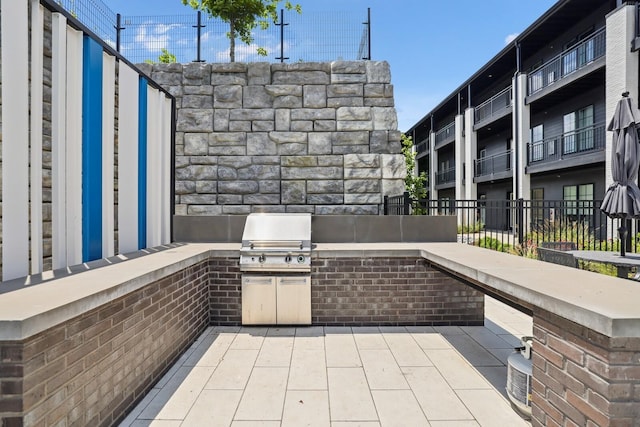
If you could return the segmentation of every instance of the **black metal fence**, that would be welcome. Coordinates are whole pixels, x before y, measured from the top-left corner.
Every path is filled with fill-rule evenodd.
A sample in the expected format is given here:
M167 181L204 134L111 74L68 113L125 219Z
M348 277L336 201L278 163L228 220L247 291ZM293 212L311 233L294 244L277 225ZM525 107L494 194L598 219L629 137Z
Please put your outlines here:
M210 17L205 13L193 11L183 15L157 16L124 16L114 12L101 0L58 0L61 6L134 64L147 61L158 62L164 50L175 56L177 62L229 62L228 23ZM250 47L238 40L236 44L236 61L241 62L299 62L371 59L371 27L370 10L364 15L352 12L304 12L300 14L294 11L281 10L278 22L264 30L257 27L253 34L255 42ZM267 51L267 57L258 55L258 46ZM185 11L191 10L185 6Z
M525 255L545 242L572 242L578 249L620 251L620 240L617 229L621 226L621 220L608 218L600 209L601 201L593 200L481 200L412 200L407 192L402 195L384 198L384 215L408 215L412 214L435 215L456 215L458 219L458 237L460 241L503 251L509 251ZM629 231L626 237L626 251L638 253L640 240L640 221L628 220L625 225Z

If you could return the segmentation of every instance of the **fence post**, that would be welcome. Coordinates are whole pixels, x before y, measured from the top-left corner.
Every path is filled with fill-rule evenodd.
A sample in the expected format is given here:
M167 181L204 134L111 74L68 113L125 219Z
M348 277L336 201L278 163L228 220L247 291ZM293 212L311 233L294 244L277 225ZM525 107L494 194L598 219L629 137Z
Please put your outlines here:
M524 242L524 201L522 198L518 198L516 203L517 213L516 211L517 217L517 225L518 243L521 244Z
M389 214L389 208L388 203L389 205L388 199L388 195L385 195L383 199L383 215L385 215L385 216Z
M195 61L193 62L204 62L201 58L201 29L205 27L202 23L201 16L201 11L197 11L197 25L196 25L192 27L197 29L197 57Z
M403 215L410 215L411 198L408 191L407 193L406 190L403 195L404 197L404 206Z
M370 7L368 8L367 9L367 20L366 24L367 28L368 46L368 54L367 58L363 58L363 59L370 60L372 59L371 52L371 11Z
M279 23L274 24L280 27L280 56L275 58L275 59L279 59L281 63L286 59L290 59L288 57L284 57L284 27L290 24L284 24L284 9L281 9L280 14L280 19Z
M121 26L121 20L122 16L119 12L116 16L116 28L115 26L116 32L116 50L119 54L120 52L121 40L121 30L124 30L125 28Z

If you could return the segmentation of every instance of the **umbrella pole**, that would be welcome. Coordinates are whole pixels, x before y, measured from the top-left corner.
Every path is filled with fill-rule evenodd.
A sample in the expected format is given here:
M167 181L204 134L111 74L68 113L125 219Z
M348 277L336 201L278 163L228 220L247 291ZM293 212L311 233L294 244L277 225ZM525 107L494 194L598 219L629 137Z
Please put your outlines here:
M626 243L627 233L627 229L625 225L626 221L622 217L620 220L620 226L618 229L619 236L620 240L620 247L621 253L619 254L623 257L627 256L626 255L625 247Z

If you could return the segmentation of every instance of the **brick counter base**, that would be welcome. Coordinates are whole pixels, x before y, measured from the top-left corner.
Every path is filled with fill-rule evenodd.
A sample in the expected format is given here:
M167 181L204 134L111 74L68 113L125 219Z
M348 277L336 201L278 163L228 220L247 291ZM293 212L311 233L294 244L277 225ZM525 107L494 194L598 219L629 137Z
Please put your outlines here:
M208 325L208 263L205 261L171 275L127 295L20 342L0 342L0 426L5 427L69 425L106 426L115 424L133 404L138 401Z
M640 338L610 338L548 312L535 309L533 319L535 341L533 360L532 426L638 427L640 418Z

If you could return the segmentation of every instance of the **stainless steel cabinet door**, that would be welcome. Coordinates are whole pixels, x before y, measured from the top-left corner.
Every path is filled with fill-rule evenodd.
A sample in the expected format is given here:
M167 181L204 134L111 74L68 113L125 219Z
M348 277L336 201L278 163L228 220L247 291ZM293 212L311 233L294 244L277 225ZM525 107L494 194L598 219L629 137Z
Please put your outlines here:
M285 276L277 278L277 323L287 325L297 324L302 325L307 325L311 324L311 287L310 276L293 276L289 277Z
M276 316L276 278L268 276L260 276L242 275L242 325L275 324L277 319Z

